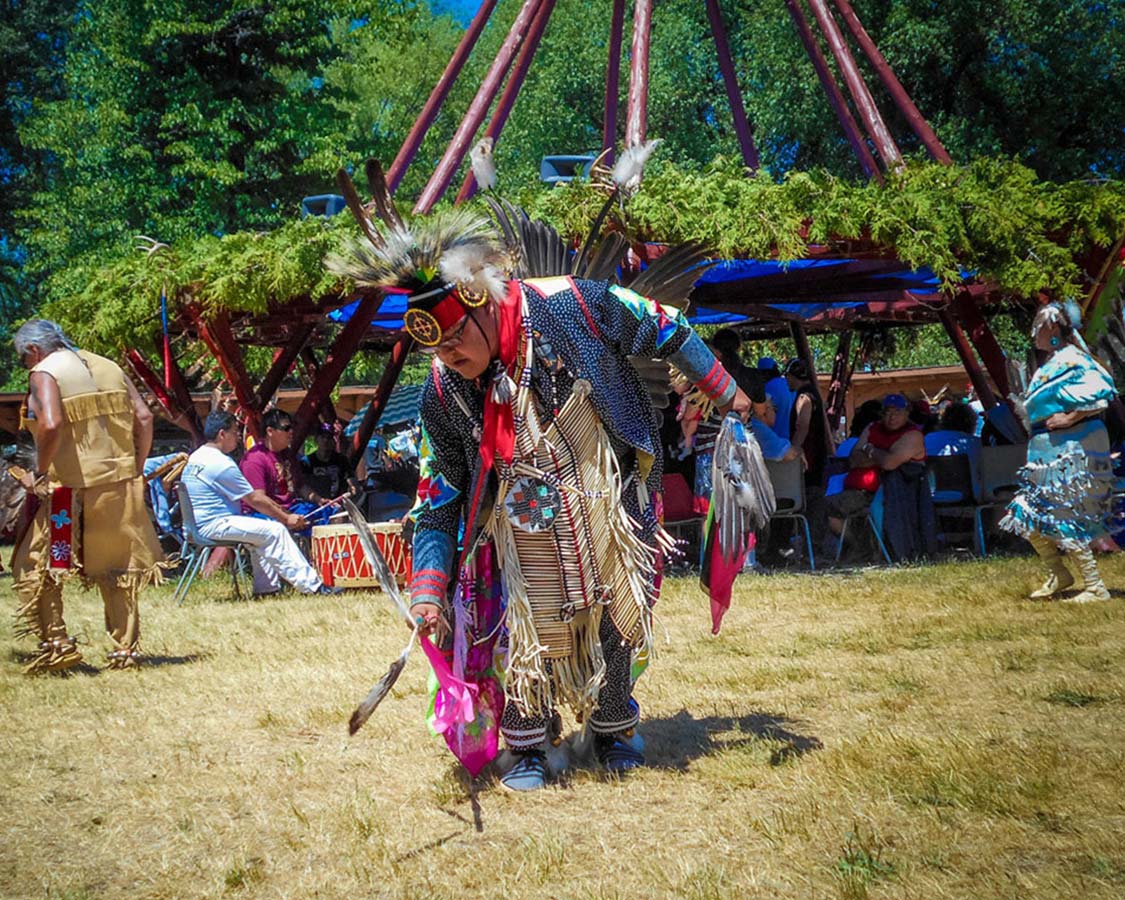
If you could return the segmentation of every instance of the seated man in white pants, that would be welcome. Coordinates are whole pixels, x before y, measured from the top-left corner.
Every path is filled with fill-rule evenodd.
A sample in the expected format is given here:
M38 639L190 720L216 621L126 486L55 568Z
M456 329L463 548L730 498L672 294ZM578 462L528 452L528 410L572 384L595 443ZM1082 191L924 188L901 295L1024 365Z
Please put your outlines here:
M249 546L253 569L254 595L264 595L279 592L282 578L302 593L336 594L340 589L327 587L300 551L289 530L308 527L302 516L289 512L250 485L230 455L239 444L239 426L234 416L227 412L215 411L208 416L204 425L205 443L190 455L182 476L193 510L198 530L203 537L213 540L236 540ZM270 518L266 519L240 515L240 501Z

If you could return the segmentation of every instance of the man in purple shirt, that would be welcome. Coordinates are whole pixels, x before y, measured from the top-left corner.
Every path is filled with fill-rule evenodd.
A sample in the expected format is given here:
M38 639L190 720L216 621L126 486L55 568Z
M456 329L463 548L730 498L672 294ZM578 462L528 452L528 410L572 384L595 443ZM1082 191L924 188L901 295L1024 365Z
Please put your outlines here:
M304 484L301 466L291 449L292 435L292 423L290 415L275 407L263 416L264 438L245 453L240 463L241 472L254 489L263 491L267 497L288 511L307 517L312 525L327 521L330 510L323 510L317 515L312 515L313 511L329 502L330 498L324 498ZM243 512L247 515L255 515L255 511L243 503Z

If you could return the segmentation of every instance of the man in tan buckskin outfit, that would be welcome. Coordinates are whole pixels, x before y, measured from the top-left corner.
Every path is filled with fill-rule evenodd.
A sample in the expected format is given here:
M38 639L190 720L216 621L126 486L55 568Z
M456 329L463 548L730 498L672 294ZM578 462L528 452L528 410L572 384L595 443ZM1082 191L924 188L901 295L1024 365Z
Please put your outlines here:
M25 530L18 536L13 557L13 575L18 596L22 633L39 635L39 653L25 669L28 673L67 669L82 661L74 639L68 635L63 617L62 584L70 577L79 574L87 585L96 584L103 596L106 631L114 646L107 656L110 669L138 665L140 635L137 596L140 589L159 580L163 555L144 504L143 462L152 444L152 415L121 368L110 360L75 348L56 323L36 318L21 326L13 340L22 364L30 369L29 390L22 423L34 436L37 454L36 471L24 475L23 482L31 494Z

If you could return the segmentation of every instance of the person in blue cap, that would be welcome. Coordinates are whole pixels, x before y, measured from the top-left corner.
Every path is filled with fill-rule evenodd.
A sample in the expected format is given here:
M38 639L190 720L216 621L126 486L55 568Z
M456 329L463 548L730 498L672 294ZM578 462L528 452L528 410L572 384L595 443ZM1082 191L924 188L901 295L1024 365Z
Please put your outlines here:
M922 429L909 418L909 402L902 393L890 393L883 398L881 419L864 429L849 457L849 471L845 480L845 490L828 499L829 525L838 534L846 517L866 509L877 491L883 489L884 513L884 534L892 557L898 560L915 558L933 550L934 514L925 468L925 445Z

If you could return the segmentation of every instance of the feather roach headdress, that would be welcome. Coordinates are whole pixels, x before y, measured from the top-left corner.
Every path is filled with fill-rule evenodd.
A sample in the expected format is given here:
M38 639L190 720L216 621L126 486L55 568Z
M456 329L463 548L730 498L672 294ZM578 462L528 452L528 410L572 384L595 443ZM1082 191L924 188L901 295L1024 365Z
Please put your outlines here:
M368 237L355 239L342 253L329 258L326 264L334 273L351 278L358 286L380 288L389 293L404 293L408 298L404 324L407 331L423 346L432 347L441 343L444 334L461 320L470 309L484 305L490 297L503 295L506 280L505 255L499 246L490 222L478 214L460 209L391 228L378 244Z

